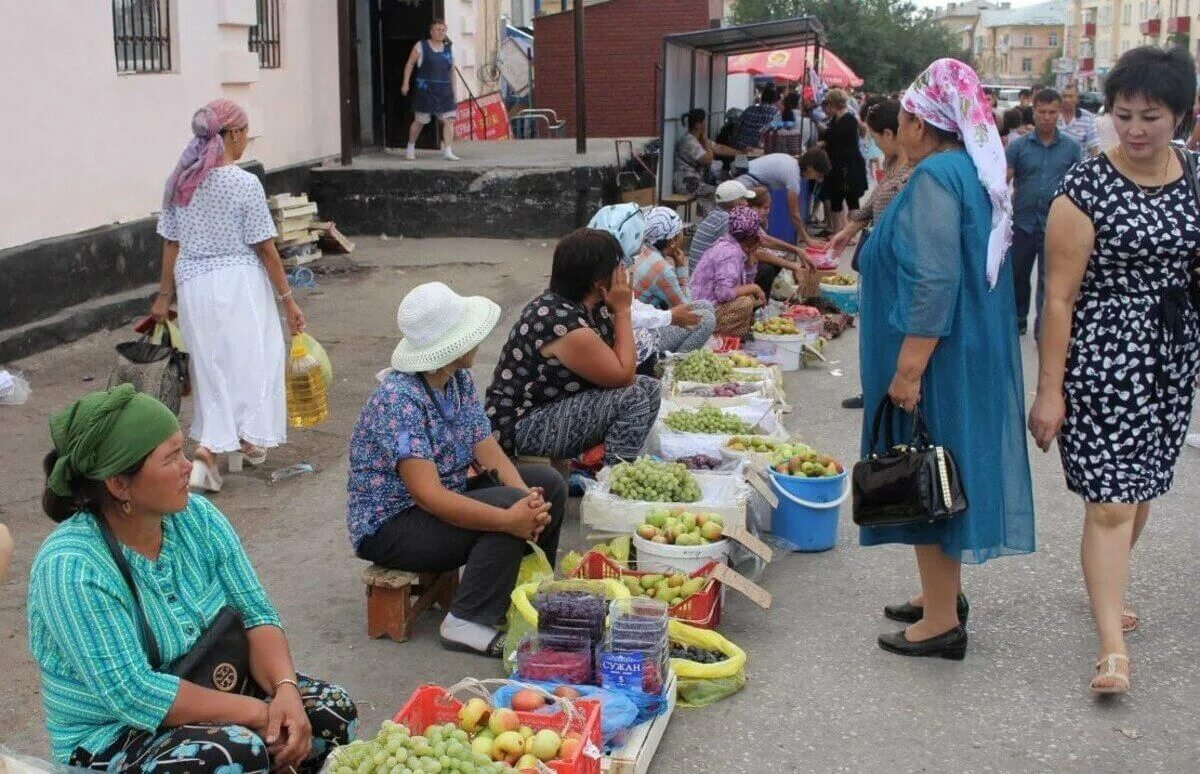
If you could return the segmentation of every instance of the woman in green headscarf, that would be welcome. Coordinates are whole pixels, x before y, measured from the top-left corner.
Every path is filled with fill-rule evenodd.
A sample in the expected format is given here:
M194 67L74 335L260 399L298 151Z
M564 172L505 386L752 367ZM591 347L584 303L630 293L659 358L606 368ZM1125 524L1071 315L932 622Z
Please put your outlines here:
M278 617L228 520L204 498L187 494L192 463L183 455L183 436L173 414L159 402L125 385L88 395L50 418L53 448L44 463L47 476L42 508L60 526L46 539L33 563L28 593L29 647L40 667L47 727L54 757L62 763L117 772L138 769L170 772L228 767L248 771L294 767L302 773L317 771L333 746L353 739L357 710L342 689L296 673ZM158 670L187 653L226 605L241 613L249 643L253 695L243 696L206 688ZM103 529L110 530L129 567L137 595L133 596L104 540ZM138 630L139 604L159 648L161 664L151 664Z

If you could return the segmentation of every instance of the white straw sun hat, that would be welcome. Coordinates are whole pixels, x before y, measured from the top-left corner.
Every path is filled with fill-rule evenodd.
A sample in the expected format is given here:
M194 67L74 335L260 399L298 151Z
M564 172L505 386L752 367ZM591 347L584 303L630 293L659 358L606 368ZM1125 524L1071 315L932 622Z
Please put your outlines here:
M479 345L498 323L501 309L497 304L482 296L462 297L441 282L431 282L414 287L400 303L397 312L397 325L403 337L392 353L391 369L406 373L419 373L435 371L452 363Z

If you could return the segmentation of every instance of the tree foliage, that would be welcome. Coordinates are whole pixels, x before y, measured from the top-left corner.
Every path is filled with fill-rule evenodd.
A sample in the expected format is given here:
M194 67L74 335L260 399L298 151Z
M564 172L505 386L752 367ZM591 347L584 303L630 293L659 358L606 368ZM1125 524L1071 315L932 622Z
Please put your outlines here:
M865 88L878 91L897 91L907 87L916 76L935 59L949 56L964 58L959 39L933 18L932 11L919 9L910 2L899 0L736 0L733 9L734 21L740 24L810 15L817 17L826 31L827 45L865 80Z

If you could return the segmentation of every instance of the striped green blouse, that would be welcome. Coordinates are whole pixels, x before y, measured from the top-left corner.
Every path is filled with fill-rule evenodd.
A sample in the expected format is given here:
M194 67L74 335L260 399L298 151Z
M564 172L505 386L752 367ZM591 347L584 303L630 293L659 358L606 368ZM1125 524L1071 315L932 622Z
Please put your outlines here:
M61 524L45 541L33 563L28 591L29 648L40 666L46 722L54 758L65 763L79 746L91 753L102 751L127 727L150 730L158 729L177 696L179 678L153 671L139 637L134 599L105 545L94 516L82 511ZM231 525L220 511L202 497L192 496L186 509L163 519L163 543L156 562L124 547L147 619L166 664L187 652L223 606L231 605L243 613L246 628L281 624Z

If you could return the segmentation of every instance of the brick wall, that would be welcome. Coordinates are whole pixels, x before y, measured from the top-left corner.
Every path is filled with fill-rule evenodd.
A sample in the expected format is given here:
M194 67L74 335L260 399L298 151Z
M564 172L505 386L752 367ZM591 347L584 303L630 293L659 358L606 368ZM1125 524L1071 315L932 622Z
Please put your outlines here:
M585 7L585 45L587 132L590 137L658 136L659 130L655 120L662 88L655 66L662 62L662 38L666 35L709 28L712 10L710 0L612 0ZM574 24L572 11L535 18L535 106L554 110L567 121L568 135L575 135L574 62Z

